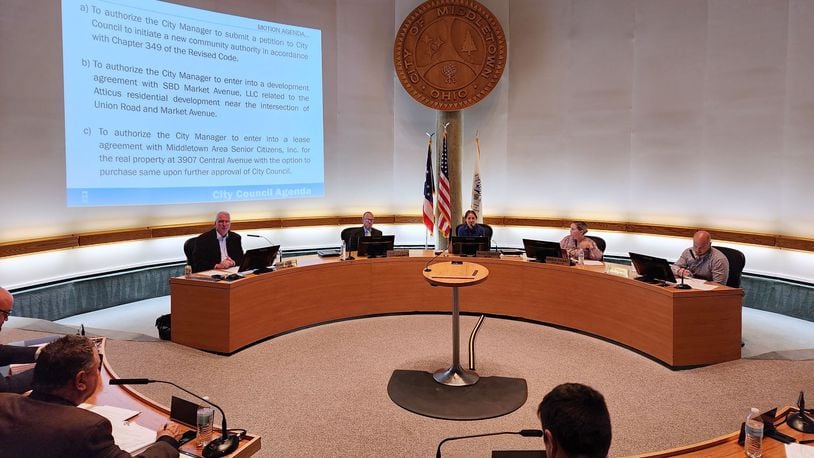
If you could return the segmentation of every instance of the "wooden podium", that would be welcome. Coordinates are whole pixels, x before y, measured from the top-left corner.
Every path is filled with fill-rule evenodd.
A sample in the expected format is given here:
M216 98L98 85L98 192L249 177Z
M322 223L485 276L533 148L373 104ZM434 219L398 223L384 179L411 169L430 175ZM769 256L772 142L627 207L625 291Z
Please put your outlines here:
M452 287L452 365L446 369L440 369L433 374L433 378L441 384L453 386L467 386L477 383L479 377L476 372L467 370L461 367L459 354L460 350L459 288L478 284L484 282L489 274L489 270L481 265L473 263L460 261L451 261L428 265L424 270L423 274L426 280L433 286Z

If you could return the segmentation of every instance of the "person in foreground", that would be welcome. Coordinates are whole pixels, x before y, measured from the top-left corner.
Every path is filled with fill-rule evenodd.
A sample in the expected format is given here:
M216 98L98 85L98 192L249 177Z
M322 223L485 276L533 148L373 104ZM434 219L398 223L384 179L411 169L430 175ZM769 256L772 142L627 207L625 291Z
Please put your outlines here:
M101 380L101 360L93 341L83 336L67 335L45 346L34 369L33 392L28 396L13 394L0 394L0 455L11 457L35 456L39 458L52 457L131 457L115 445L110 421L94 412L76 407L94 394ZM142 453L139 457L177 457L181 427L170 422L158 434L157 440Z
M585 254L585 259L594 260L598 261L603 259L603 252L597 246L595 241L585 235L588 231L588 225L582 221L575 221L570 224L570 230L569 235L563 238L560 242L560 248L567 250L570 258L577 258L578 250L583 250Z
M693 235L693 247L685 249L673 266L674 272L677 277L693 277L715 282L726 286L729 275L729 262L725 255L720 251L711 246L712 242L710 234L706 231L700 230Z
M458 227L455 234L460 237L467 236L476 236L483 237L487 236L485 228L481 225L477 223L477 213L473 210L470 209L465 212L464 219L465 224Z
M221 211L216 216L214 228L197 237L193 254L192 271L197 272L215 269L227 269L241 264L244 255L240 235L230 231L231 220L229 212Z
M362 227L357 228L346 235L346 240L344 240L348 251L355 251L358 247L358 238L366 236L374 236L379 237L383 234L380 230L373 228L373 225L375 218L372 212L367 211L362 214Z
M37 347L25 347L10 345L0 345L0 366L5 366L9 364L19 364L34 363L39 351ZM23 393L31 389L31 384L33 376L33 369L30 369L11 376L4 377L0 374L0 393L6 392L19 393ZM11 314L14 302L13 297L6 289L0 287L0 330Z
M557 386L545 396L538 408L538 416L541 421L547 458L607 458L612 438L610 416L603 396L591 387L577 383L566 383Z

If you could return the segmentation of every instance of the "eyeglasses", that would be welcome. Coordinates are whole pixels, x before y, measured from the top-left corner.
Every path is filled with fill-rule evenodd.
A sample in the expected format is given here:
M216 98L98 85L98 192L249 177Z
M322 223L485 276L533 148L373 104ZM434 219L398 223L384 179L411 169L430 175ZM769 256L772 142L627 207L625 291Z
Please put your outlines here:
M0 314L6 315L5 316L5 318L7 318L13 314L13 310L11 309L7 310L0 310Z

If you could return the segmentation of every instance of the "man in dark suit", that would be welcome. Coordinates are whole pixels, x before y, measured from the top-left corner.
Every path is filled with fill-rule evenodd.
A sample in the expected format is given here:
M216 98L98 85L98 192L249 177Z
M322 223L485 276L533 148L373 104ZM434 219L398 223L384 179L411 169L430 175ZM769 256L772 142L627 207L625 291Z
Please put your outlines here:
M216 216L214 228L202 234L195 239L195 247L193 253L193 261L192 268L193 272L197 272L215 269L227 269L241 263L244 255L240 235L230 231L231 224L230 213L221 210Z
M356 228L355 230L347 232L345 243L348 251L355 251L358 247L358 241L360 237L369 236L382 236L382 231L379 230L372 227L375 218L372 212L367 211L362 216L362 227Z
M34 347L23 347L8 345L0 345L0 366L5 366L11 364L22 364L35 362L38 349ZM23 393L31 389L31 384L33 376L33 370L27 370L13 376L4 377L0 374L0 393L4 392ZM12 312L13 306L13 297L8 291L0 286L0 331Z
M34 371L34 391L28 396L6 393L0 395L0 455L12 457L35 456L39 458L55 457L114 457L122 458L131 456L115 445L110 421L94 412L76 407L94 394L101 379L101 360L93 341L83 336L66 335L43 348ZM158 432L158 439L138 457L178 457L178 439L181 435L181 426L171 423Z

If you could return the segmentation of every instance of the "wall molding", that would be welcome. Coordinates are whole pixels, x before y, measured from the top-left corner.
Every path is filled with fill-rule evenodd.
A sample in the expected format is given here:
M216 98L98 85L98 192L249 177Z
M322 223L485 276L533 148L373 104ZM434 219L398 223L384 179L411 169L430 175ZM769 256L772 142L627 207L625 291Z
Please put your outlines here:
M0 258L71 248L110 243L199 234L214 226L211 222L197 222L188 224L120 229L64 235L35 239L4 242L0 244ZM749 244L775 248L814 252L814 239L775 234L754 233L719 229L705 228L711 233L713 240ZM280 218L233 221L232 230L272 229L317 226L343 226L359 224L359 215L354 216L334 216L291 218ZM586 221L592 229L610 231L652 235L690 238L699 227L672 226L641 223L602 221ZM495 226L523 226L553 228L567 228L572 220L559 218L538 218L518 216L496 216L483 218L485 223ZM422 217L418 215L385 215L376 217L377 224L416 224L422 222Z

